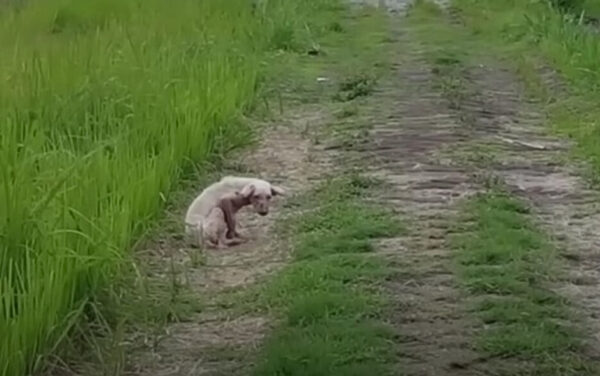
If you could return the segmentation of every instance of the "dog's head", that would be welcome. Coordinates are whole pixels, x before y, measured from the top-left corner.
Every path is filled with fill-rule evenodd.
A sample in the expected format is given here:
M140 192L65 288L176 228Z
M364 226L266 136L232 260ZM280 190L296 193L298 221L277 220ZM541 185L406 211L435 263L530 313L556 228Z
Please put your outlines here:
M285 194L284 190L280 187L268 183L268 182L257 181L246 185L240 192L240 195L248 199L254 210L258 215L264 216L268 214L271 200L274 196Z

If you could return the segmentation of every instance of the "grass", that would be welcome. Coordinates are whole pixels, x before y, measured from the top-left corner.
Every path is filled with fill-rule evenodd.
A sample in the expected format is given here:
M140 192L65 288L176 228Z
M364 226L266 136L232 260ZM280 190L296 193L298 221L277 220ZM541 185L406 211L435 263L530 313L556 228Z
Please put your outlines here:
M327 32L317 41L319 54L314 56L305 51L301 54L277 56L277 61L267 75L267 79L271 84L271 91L276 93L283 101L293 105L318 103L324 104L332 98L346 100L344 94L356 98L370 94L371 86L384 71L388 63L387 55L382 52L382 44L386 43L389 31L388 29L389 21L384 13L372 7L349 10L342 7L318 18Z
M315 190L300 198L301 204L311 210L284 224L283 232L292 238L293 261L271 280L246 297L245 302L259 310L269 310L280 318L280 323L266 341L253 374L262 376L271 375L337 375L390 374L394 353L392 349L393 331L382 321L386 303L380 284L389 274L386 263L374 253L373 238L397 235L401 228L391 212L361 201L369 188L372 192L375 181L349 174L327 180Z
M339 90L333 98L340 101L349 101L363 96L367 96L371 94L376 84L376 78L364 73L349 77L342 81L339 86Z
M548 2L492 1L454 0L453 4L465 25L458 30L473 43L504 58L508 65L513 67L527 85L531 95L544 102L550 125L555 132L573 139L576 145L575 156L589 161L591 181L597 184L600 179L600 151L599 124L600 113L597 104L600 99L600 39L595 28L587 26L581 17L582 13L596 17L600 4L597 0L579 1L563 1L565 6L551 7ZM541 73L550 67L559 73L552 79L544 78ZM553 89L558 82L564 90ZM454 48L466 50L462 43Z
M314 23L314 15L328 12L340 6L335 0L299 1L181 1L174 5L157 0L145 1L142 7L136 0L93 0L83 3L71 0L55 0L2 6L0 17L1 68L4 79L0 84L0 115L4 122L0 140L0 288L0 376L29 374L43 366L45 357L70 337L72 327L84 317L102 316L98 294L126 266L133 243L149 227L183 172L202 168L201 164L245 142L252 131L243 123L243 116L253 109L277 51L290 54L309 50L321 34L339 32L334 26Z
M596 373L582 355L582 336L573 327L573 315L566 300L549 290L547 286L560 275L557 265L559 261L556 250L543 233L529 220L529 209L521 202L495 189L470 200L465 207L461 224L461 235L454 236L453 245L460 283L468 293L477 300L473 311L485 325L479 335L478 346L481 351L494 357L513 358L526 362L522 373L530 375L591 375Z

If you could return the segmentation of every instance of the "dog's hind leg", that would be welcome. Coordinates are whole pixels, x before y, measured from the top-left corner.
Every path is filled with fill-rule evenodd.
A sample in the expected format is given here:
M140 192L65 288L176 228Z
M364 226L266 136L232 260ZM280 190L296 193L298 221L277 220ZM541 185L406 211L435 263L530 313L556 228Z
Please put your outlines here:
M201 248L203 244L202 230L200 225L198 224L186 223L185 226L186 226L185 235L186 243L190 246L194 248Z

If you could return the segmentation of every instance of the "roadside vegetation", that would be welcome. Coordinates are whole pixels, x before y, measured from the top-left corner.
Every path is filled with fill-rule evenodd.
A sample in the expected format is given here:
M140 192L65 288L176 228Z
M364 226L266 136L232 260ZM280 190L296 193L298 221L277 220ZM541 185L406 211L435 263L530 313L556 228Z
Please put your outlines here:
M3 3L0 12L0 40L2 79L0 86L0 114L3 124L0 140L0 334L0 376L20 376L42 368L48 354L60 354L61 343L68 342L73 326L87 319L109 324L111 318L97 319L109 313L100 298L110 296L110 286L128 264L131 246L143 235L184 173L202 169L232 148L249 142L252 132L242 118L258 104L273 57L281 52L307 54L320 34L329 31L330 24L314 23L315 15L340 7L336 0L202 1L185 0L178 2L122 0L95 0L89 1L53 0Z
M600 2L596 0L556 0L527 2L519 1L494 1L454 0L453 4L471 37L492 48L511 61L530 89L530 93L545 102L550 125L556 131L576 142L576 155L590 162L591 167L590 178L596 184L600 178L600 144L598 135L600 131L600 109L597 104L600 99L600 55L599 18ZM549 69L557 71L558 75L549 78L543 74Z

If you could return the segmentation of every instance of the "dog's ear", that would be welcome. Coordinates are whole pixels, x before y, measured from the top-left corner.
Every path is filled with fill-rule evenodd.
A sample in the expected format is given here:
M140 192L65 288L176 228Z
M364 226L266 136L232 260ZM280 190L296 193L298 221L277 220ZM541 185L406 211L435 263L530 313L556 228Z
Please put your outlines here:
M248 198L248 197L252 196L256 188L254 184L246 184L248 185L244 186L240 192L240 194L244 197Z
M271 194L274 196L280 195L284 195L285 194L285 190L279 186L271 185Z

